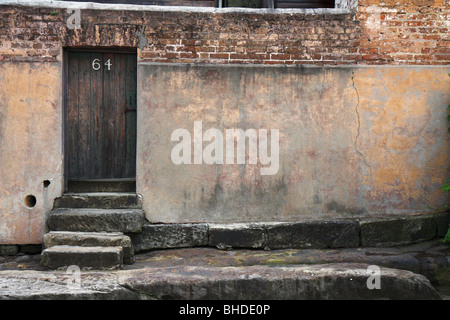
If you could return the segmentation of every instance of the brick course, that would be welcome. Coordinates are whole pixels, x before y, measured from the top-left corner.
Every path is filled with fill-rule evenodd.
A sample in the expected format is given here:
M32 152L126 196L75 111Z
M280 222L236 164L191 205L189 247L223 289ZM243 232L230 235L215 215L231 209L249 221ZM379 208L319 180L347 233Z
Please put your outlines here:
M450 60L449 29L449 0L376 1L372 0L360 0L357 12L345 14L278 14L175 12L101 10L81 10L81 29L69 30L65 23L70 15L66 9L24 7L20 6L0 6L0 60L29 61L61 61L61 48L83 46L106 47L139 47L139 38L135 32L140 31L149 42L139 53L139 60L153 62L243 64L284 64L288 65L303 64L328 65L363 64L400 64L433 65L448 64Z

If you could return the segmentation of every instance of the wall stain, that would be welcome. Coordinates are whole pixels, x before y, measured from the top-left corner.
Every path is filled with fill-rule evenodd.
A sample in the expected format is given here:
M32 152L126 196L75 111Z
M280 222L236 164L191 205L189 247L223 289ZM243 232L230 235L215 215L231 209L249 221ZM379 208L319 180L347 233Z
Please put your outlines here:
M341 214L357 215L361 215L367 212L368 211L364 208L360 208L356 207L352 208L347 208L345 205L341 204L334 200L332 200L326 204L326 208L328 212L329 211L335 212Z

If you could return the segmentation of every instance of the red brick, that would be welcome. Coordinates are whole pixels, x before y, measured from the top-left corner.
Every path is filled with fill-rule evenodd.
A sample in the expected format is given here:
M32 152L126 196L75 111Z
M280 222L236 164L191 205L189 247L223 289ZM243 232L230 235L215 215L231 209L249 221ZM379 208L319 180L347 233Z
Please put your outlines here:
M231 56L227 53L211 53L210 55L210 59L229 59L229 56Z
M270 55L270 59L273 60L290 60L290 55L288 54L281 54L273 53Z
M241 14L164 12L106 11L83 9L82 30L77 32L67 29L64 22L68 15L60 9L54 9L61 13L57 16L49 16L50 8L35 9L30 7L9 6L0 12L0 49L15 49L14 55L4 56L8 59L26 61L60 61L60 48L66 46L124 46L137 47L139 42L134 32L145 26L145 35L153 51L143 51L140 56L147 61L191 63L195 62L272 64L313 63L318 65L363 63L370 64L443 64L449 61L448 29L445 22L448 14L443 6L433 2L432 6L427 6L428 0L414 0L407 5L389 0L383 3L376 0L360 0L359 13L355 16L348 14L343 15L279 14ZM373 5L388 9L380 13L373 11ZM315 60L326 59L326 61L310 61L310 54ZM373 21L381 21L381 25L374 24ZM100 39L95 38L100 33Z

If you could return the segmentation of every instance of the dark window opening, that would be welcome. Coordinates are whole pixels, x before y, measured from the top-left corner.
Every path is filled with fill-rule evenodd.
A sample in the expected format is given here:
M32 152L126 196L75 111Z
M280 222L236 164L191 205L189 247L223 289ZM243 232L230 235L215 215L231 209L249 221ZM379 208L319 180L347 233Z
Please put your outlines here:
M255 8L264 8L264 1L262 0L223 0L222 5L224 7L236 7Z
M334 0L275 0L275 4L274 2L275 7L280 9L285 8L334 8L335 6Z

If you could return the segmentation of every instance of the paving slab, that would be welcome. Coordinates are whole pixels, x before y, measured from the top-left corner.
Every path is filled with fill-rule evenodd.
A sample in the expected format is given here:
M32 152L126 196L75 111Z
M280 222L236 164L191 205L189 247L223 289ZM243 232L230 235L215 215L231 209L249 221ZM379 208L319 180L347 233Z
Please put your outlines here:
M449 294L441 290L442 285L449 282L450 247L440 241L431 241L410 246L378 248L316 249L259 250L220 250L212 248L193 248L158 250L137 254L135 263L114 271L80 271L80 287L76 290L67 287L69 277L74 275L63 270L55 271L46 269L39 264L39 255L0 256L0 299L177 299L196 300L211 299L215 300L276 299L353 299L441 299ZM373 274L372 266L379 267L381 289L369 289L367 284Z

